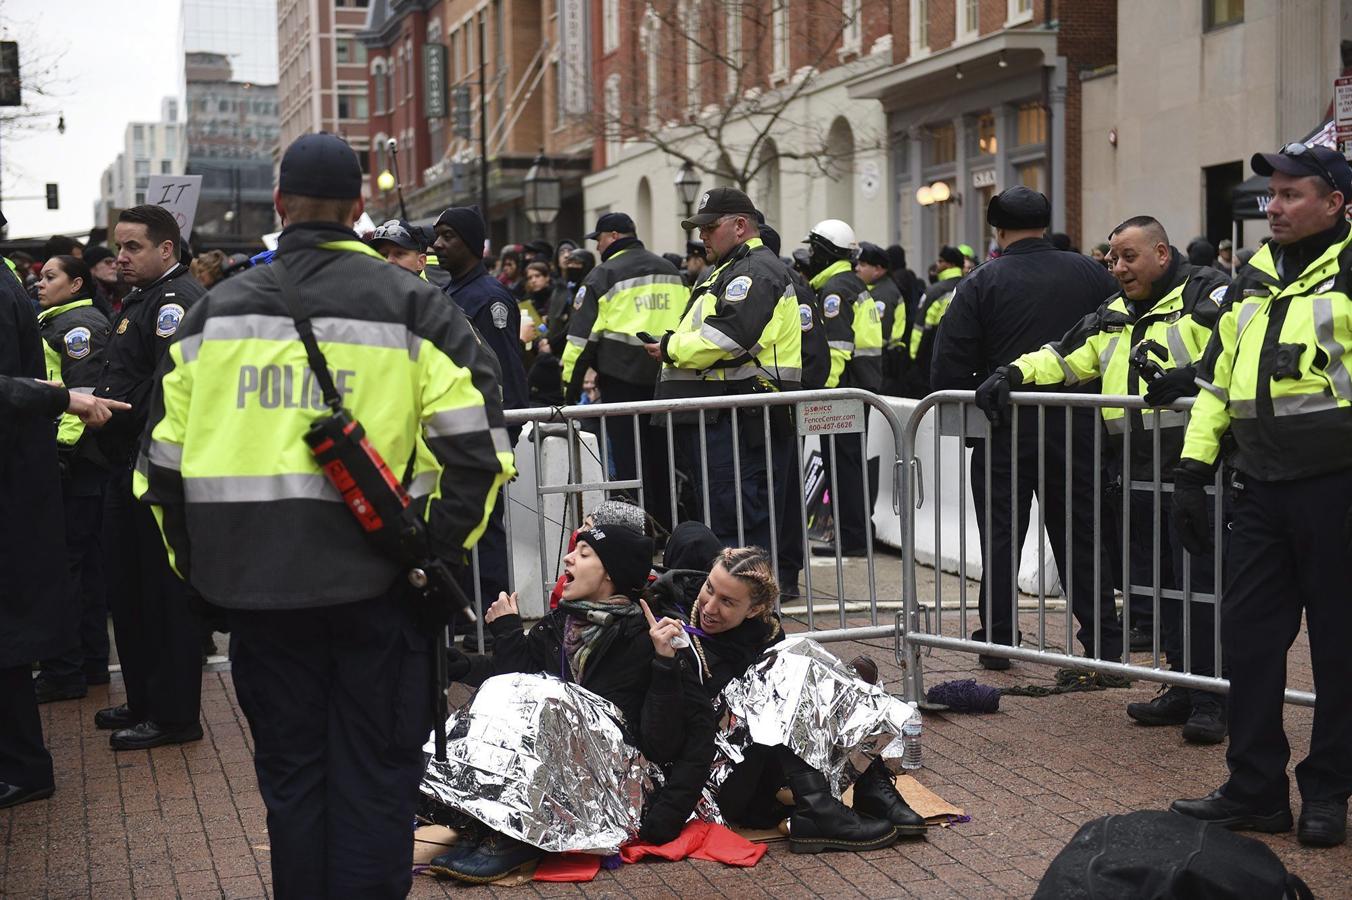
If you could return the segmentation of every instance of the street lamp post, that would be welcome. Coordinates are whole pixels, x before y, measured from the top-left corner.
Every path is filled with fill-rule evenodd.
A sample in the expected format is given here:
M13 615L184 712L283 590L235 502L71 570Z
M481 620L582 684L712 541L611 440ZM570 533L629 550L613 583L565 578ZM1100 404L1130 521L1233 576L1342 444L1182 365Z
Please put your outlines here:
M407 221L408 216L402 191L402 186L397 162L398 142L394 137L387 140L387 146L391 154L391 160L393 171L393 177L399 205L401 218Z
M691 217L695 201L700 191L701 181L697 172L691 162L687 160L682 165L675 176L674 183L678 196L685 208L685 219L687 220ZM691 239L691 230L688 226L685 230L687 242Z
M545 228L555 221L561 206L561 184L559 178L541 150L523 180L524 198L524 211L529 221L536 226L541 237L544 237Z

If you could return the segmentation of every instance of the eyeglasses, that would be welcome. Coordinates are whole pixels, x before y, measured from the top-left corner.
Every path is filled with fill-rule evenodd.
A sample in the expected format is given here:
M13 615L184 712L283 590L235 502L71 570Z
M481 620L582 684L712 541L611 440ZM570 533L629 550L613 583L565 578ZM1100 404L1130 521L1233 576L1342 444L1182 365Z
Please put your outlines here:
M716 230L728 221L737 218L737 216L724 216L713 222L706 225L702 225L698 226L697 231L702 235L710 233Z
M1293 142L1284 146L1278 153L1294 158L1306 157L1317 166L1322 176L1333 190L1341 191L1342 187L1337 183L1328 169L1308 145L1302 142Z

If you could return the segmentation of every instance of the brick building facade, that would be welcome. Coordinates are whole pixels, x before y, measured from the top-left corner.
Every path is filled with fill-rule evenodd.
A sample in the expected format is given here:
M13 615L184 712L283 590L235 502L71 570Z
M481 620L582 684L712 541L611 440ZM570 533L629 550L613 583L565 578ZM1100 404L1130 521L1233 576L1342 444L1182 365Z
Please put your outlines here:
M1082 243L1081 168L1082 74L1116 61L1117 2L1110 0L899 0L892 4L893 63L881 72L854 81L850 96L879 100L887 112L889 138L894 236L926 266L942 244L969 243L983 256L992 240L983 218L988 197L1012 184L1023 183L1047 193L1053 204L1053 230L1067 232L1075 244Z
M381 213L396 214L397 197L379 192L374 179L392 163L383 148L388 137L397 137L404 197L410 219L428 221L450 206L482 203L481 159L486 157L489 234L494 246L542 235L549 240L582 234L581 177L591 170L592 141L585 110L569 112L561 92L562 72L571 51L587 58L590 15L585 0L572 6L570 24L560 25L560 2L550 0L373 0L362 33L368 59L368 95L372 98L371 129L374 139L371 190ZM522 180L539 154L543 154L561 179L562 205L554 224L535 227L525 219ZM590 97L589 70L574 66L575 77L587 77L587 85L574 85L573 96Z

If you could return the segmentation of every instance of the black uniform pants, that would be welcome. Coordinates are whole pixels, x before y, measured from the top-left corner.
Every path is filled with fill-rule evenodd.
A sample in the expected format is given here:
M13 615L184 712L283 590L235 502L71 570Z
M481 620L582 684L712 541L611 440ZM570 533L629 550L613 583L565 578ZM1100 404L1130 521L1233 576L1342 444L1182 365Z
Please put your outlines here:
M54 784L52 759L44 744L40 717L33 684L31 663L19 666L0 668L0 782L27 788L44 788Z
M744 409L738 411L737 437L735 454L731 410L722 411L716 422L706 423L702 445L699 424L674 426L674 444L681 465L692 484L699 513L702 517L704 488L707 479L708 502L707 523L724 546L758 546L769 551L771 529L779 525L770 521L770 498L771 482L768 477L765 444L764 422L759 414L750 414ZM738 500L740 492L741 534L738 527Z
M827 487L832 490L831 505L833 520L840 537L841 551L863 551L866 547L871 520L871 504L867 501L863 484L865 434L837 434L833 436L822 435L821 448ZM870 483L871 494L877 478ZM831 480L833 469L835 480Z
M1031 499L1037 495L1063 586L1080 627L1076 636L1088 655L1095 653L1094 624L1097 609L1101 639L1101 659L1121 658L1122 636L1114 602L1112 579L1105 548L1095 541L1092 489L1095 467L1093 435L1099 424L1094 409L1074 410L1070 434L1066 433L1064 416L1059 410L1046 416L1043 446L1045 457L1045 494L1039 494L1037 409L1026 407L1014 411L1020 417L1017 449L1011 444L1011 428L996 429L991 440L991 483L987 486L985 468L985 439L973 440L970 477L983 555L983 576L979 594L979 612L983 628L973 633L974 640L984 640L988 628L995 644L1014 644L1011 605L1017 589L1017 548L1022 548L1029 524ZM1069 465L1072 486L1071 517L1066 519L1066 474ZM1095 591L1094 564L1096 557L1100 564L1099 585ZM1011 478L1016 451L1018 466L1017 487ZM990 503L991 531L987 533L986 504ZM987 620L987 596L992 597L991 620Z
M777 534L777 564L781 593L796 594L799 575L804 565L805 547L802 513L804 501L804 485L800 465L800 439L791 432L780 439L775 439L772 449L772 461L774 470L770 475L775 496L776 512L779 519Z
M382 597L335 606L282 610L230 610L233 682L254 738L257 781L266 805L274 892L278 899L328 897L403 898L411 889L410 846L419 785L424 768L423 746L432 727L433 671L432 640L415 626L408 597L395 589Z
M63 495L66 530L66 547L71 589L76 595L71 607L80 611L77 623L70 633L68 649L59 656L43 660L41 666L44 679L60 683L85 683L85 675L107 670L109 651L107 620L108 615L102 561L101 534L104 502L102 495L73 495L68 492Z
M105 493L103 532L104 558L109 606L113 616L118 653L131 714L139 721L149 720L166 727L190 726L199 722L201 687L201 631L195 600L169 565L163 539L150 508L132 497L130 471L113 476Z
M610 461L617 480L631 480L639 477L638 450L642 451L643 508L663 528L668 530L672 527L670 508L671 477L669 473L665 428L653 428L650 415L637 416L641 449L635 442L634 416L613 416L606 419L606 435L609 440ZM597 383L602 403L613 403L651 401L654 395L654 386L635 384L598 373ZM631 491L632 499L637 503L638 491Z
M1159 534L1158 570L1161 590L1181 590L1184 583L1184 547L1171 534L1171 492L1161 492L1159 519L1154 518L1154 491L1134 489L1131 493L1130 522L1130 561L1131 583L1137 590L1123 593L1129 598L1126 619L1130 627L1151 630L1154 610L1153 586L1155 578L1154 535ZM1189 629L1190 673L1209 676L1215 675L1215 606L1211 601L1197 600L1191 603ZM1184 605L1182 600L1160 597L1160 644L1172 671L1184 671ZM1214 556L1208 553L1191 557L1189 579L1192 594L1211 594L1215 583Z
M1287 805L1289 790L1286 767L1291 752L1283 728L1283 692L1286 684L1287 652L1300 630L1302 610L1306 618L1316 697L1309 755L1294 769L1304 801L1347 800L1352 789L1352 653L1352 555L1346 517L1352 506L1352 469L1336 473L1286 482L1264 482L1240 476L1226 561L1226 586L1222 604L1222 648L1230 675L1230 738L1227 757L1231 777L1222 790L1226 797L1266 809Z

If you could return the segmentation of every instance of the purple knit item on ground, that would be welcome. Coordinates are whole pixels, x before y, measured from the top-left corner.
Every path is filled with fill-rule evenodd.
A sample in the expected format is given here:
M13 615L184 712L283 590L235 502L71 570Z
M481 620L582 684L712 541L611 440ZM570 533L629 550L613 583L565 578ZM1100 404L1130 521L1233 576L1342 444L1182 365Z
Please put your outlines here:
M989 686L980 684L971 678L944 682L936 685L928 690L926 698L929 703L947 707L950 711L983 713L994 712L999 710L1000 690Z

